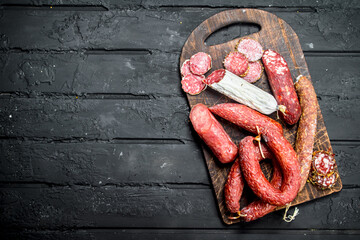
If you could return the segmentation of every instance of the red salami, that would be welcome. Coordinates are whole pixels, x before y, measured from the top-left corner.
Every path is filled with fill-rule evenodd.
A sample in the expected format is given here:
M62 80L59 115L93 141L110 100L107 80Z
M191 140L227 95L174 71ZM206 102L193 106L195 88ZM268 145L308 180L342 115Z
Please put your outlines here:
M192 109L190 113L190 119L193 126L195 130L202 139L218 159L221 163L228 163L234 161L238 153L238 149L229 136L225 131L219 122L214 117L206 106L202 104L196 104Z
M338 175L334 172L333 174L325 176L319 175L315 173L312 173L310 176L309 180L315 185L316 185L322 189L327 189L332 187L335 185Z
M236 47L236 50L239 52L244 54L248 60L248 61L253 62L258 60L261 59L261 58L263 54L263 49L260 43L252 39L248 38L244 38L240 40Z
M274 120L247 107L239 104L226 103L211 107L210 111L219 116L255 134L258 134L258 129L274 156L278 161L283 173L283 184L280 190L273 187L271 185L264 176L258 163L254 161L253 148L255 147L253 142L248 138L243 139L239 146L240 165L243 171L244 177L250 187L258 197L274 205L284 205L292 201L297 195L300 185L300 168L296 153L289 142L284 138L281 125Z
M334 154L331 154L325 151L318 151L314 153L312 164L313 171L316 172L317 175L324 176L329 175L333 173L335 169L336 163L334 156Z
M243 219L247 222L249 222L255 220L264 216L273 211L274 211L277 206L266 202L260 199L254 201L242 209L241 210L242 215L244 215ZM272 161L273 165L273 170L272 179L270 183L274 188L279 189L280 189L282 182L282 175L281 170L277 162L276 161Z
M293 150L291 145L279 132L272 129L265 129L262 133L262 135L269 148L273 153L278 162L283 173L283 183L280 190L270 184L263 174L259 164L256 160L253 153L255 147L254 138L249 136L243 139L239 145L239 153L240 165L243 172L243 175L248 185L259 198L273 205L282 206L294 200L298 192L300 185L300 168L295 151Z
M278 53L272 50L267 49L263 54L262 59L269 82L273 93L279 105L285 105L286 109L285 113L280 112L279 115L287 124L292 125L296 123L300 119L301 109L295 90L290 71L286 62L282 56Z
M259 127L260 132L263 132L265 128L273 129L279 133L283 134L283 130L281 125L276 121L248 107L244 105L235 103L224 103L213 106L209 108L211 112L233 123L246 130L255 134L258 134L256 127Z
M194 74L198 75L202 75L209 71L211 69L212 63L211 56L203 52L199 52L195 54L190 58L190 71Z
M195 95L200 93L206 88L206 84L203 83L203 80L205 80L205 76L201 75L200 76L192 74L189 74L184 77L183 78L181 82L182 86L182 89L187 93L192 94L190 95Z
M253 83L260 79L263 72L263 66L261 62L262 61L256 61L254 62L249 62L249 67L247 75L243 77L243 79L251 83Z
M231 72L238 76L242 77L246 75L248 71L248 61L244 54L243 54L239 52L230 52L225 58L223 63L225 68L226 69Z
M242 176L239 164L239 160L236 160L232 166L230 171L226 182L224 191L225 199L225 203L229 212L238 214L238 216L233 218L238 218L241 213L239 212L240 208L240 199L243 191L244 185L244 180ZM265 144L260 144L262 145L261 149L264 156L262 159L261 153L259 147L255 148L255 155L257 160L260 161L264 159L271 159L272 155L271 153ZM278 171L280 170L276 170L276 172Z
M193 74L192 73L190 70L190 60L188 59L184 61L180 70L182 76L185 76L189 74Z
M220 69L213 71L204 81L204 83L208 85L212 85L213 83L217 83L221 81L224 77L226 72L225 69Z

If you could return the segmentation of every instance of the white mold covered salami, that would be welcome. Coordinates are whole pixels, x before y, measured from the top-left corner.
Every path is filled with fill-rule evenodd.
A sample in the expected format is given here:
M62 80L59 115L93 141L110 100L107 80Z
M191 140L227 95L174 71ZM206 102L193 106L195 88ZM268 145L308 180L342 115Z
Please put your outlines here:
M281 110L282 107L278 105L274 97L270 94L266 92L236 75L224 69L220 69L211 73L204 81L205 83L213 89L238 102L248 106L264 114L270 114L278 110Z

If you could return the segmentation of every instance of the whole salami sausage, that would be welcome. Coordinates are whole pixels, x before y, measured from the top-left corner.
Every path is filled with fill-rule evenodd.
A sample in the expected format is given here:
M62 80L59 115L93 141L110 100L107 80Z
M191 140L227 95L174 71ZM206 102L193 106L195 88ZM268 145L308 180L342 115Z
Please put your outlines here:
M240 165L243 171L244 177L250 187L258 197L274 205L284 205L292 201L297 195L300 185L300 168L296 153L289 142L284 138L281 125L274 120L251 109L243 105L237 104L226 103L214 106L210 108L211 112L249 131L255 134L259 131L270 149L278 161L283 173L283 184L280 190L272 187L262 173L259 163L254 161L254 150L249 151L249 148L254 148L254 143L247 138L243 139L239 146Z
M277 206L266 202L260 199L257 199L242 209L241 210L242 215L244 215L243 219L247 222L249 222L255 220L264 216L273 211ZM272 178L270 183L274 188L279 189L280 189L282 182L282 175L281 170L277 162L273 160L272 162L273 166L273 171Z
M301 75L297 78L297 82L295 84L295 88L299 97L300 103L302 110L298 128L295 146L295 150L297 154L300 165L301 175L300 192L304 187L308 178L311 167L315 133L316 133L317 121L317 99L315 91L313 86L310 80L305 77Z
M239 160L236 160L233 164L230 171L228 175L227 181L226 181L224 190L225 202L227 209L232 213L237 213L240 217L240 201L244 186L244 180L242 176L241 171L239 164ZM271 159L272 155L267 146L263 143L261 147L264 158L262 156L259 147L255 148L255 155L258 161L265 159Z
M278 53L272 50L267 49L264 53L262 57L263 64L273 93L279 105L285 105L286 109L285 113L279 112L280 116L287 124L291 125L296 124L300 117L301 110L298 98L296 94L290 71L286 62L282 56Z
M238 149L229 136L225 131L219 122L214 117L206 106L202 104L196 104L191 110L190 115L190 119L193 126L195 130L201 138L207 145L218 159L221 163L228 163L234 161L238 153Z

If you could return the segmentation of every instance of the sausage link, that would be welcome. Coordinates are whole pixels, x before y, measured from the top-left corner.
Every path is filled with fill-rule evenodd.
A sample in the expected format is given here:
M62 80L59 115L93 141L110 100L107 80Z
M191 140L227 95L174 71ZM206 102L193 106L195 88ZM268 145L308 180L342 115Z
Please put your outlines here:
M244 186L244 180L242 176L241 171L239 164L239 160L237 159L233 164L229 173L228 176L227 180L225 184L224 194L225 198L225 203L228 210L232 213L238 213L240 209L240 201ZM265 144L262 144L262 151L265 158L272 158L272 155L268 148ZM256 151L255 155L258 160L259 161L263 160L258 146L255 150Z
M301 175L300 192L304 187L308 178L311 167L315 133L316 133L317 121L317 99L315 91L313 86L310 80L305 77L300 75L297 79L299 80L295 84L295 88L298 94L302 111L297 132L297 136L295 146L295 150L298 156L298 160L300 164L300 173Z
M262 135L269 148L278 162L283 173L283 183L280 190L273 187L268 181L262 173L259 163L255 160L254 153L255 150L254 137L249 136L242 140L239 145L239 151L240 165L245 179L249 186L258 197L267 202L273 205L282 206L292 201L297 195L300 185L300 167L297 160L297 156L290 143L278 132L271 129L265 129Z
M286 62L282 56L278 53L269 49L264 52L262 58L270 86L275 97L279 105L285 105L286 109L285 113L279 112L280 116L287 124L292 125L296 123L300 119L301 110L299 102L294 86L290 71Z
M221 163L228 163L233 161L236 157L238 152L238 148L233 142L230 137L225 131L221 125L215 118L206 106L202 104L196 104L192 109L190 113L190 119L193 126L195 130L201 138L207 145L218 159Z

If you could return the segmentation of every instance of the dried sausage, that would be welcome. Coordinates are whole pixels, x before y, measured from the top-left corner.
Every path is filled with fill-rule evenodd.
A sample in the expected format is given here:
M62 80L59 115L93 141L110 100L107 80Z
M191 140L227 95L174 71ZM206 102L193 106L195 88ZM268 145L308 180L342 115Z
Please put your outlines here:
M195 130L198 134L211 150L221 163L228 163L234 161L238 153L238 149L229 136L225 131L221 125L216 119L205 105L201 104L196 104L191 110L190 115L190 119L193 126Z
M199 52L190 57L190 71L194 74L198 75L202 75L209 71L211 69L212 65L212 60L210 55L203 52Z
M287 124L291 125L295 124L300 119L301 109L298 98L296 94L290 71L286 62L282 56L278 53L272 50L267 49L263 54L262 59L269 82L273 93L279 105L285 105L286 109L285 113L279 112L280 116Z
M311 167L314 143L314 139L316 131L317 123L317 99L315 91L313 86L310 80L304 76L300 75L297 79L295 86L299 99L302 111L297 132L297 134L295 146L295 150L298 156L298 160L300 164L300 171L301 176L300 191L303 189L307 181Z
M236 47L236 50L243 54L247 57L248 61L253 62L258 60L261 59L261 58L263 54L263 48L260 43L255 40L248 38L242 38L238 43Z
M242 78L250 83L253 83L260 79L263 72L263 66L261 62L262 61L257 61L253 62L249 62L249 67L247 75Z
M225 58L223 62L225 69L226 69L231 72L238 76L243 77L247 74L249 67L248 61L244 54L243 54L239 52L230 52Z
M224 103L226 104L220 104L210 108L210 111L219 116L255 134L259 130L263 138L278 161L283 173L283 184L280 190L273 187L271 185L264 176L258 163L254 161L254 150L248 150L254 148L254 144L249 138L245 138L240 142L239 149L240 164L243 171L244 177L248 184L255 194L265 201L277 206L286 204L292 201L297 195L300 185L300 168L296 153L289 142L285 139L282 133L282 129L276 121L242 105L238 104Z
M191 95L196 95L202 92L206 88L206 84L202 81L206 78L204 77L206 76L202 75L188 74L182 78L181 84L184 91L185 92L190 94Z

